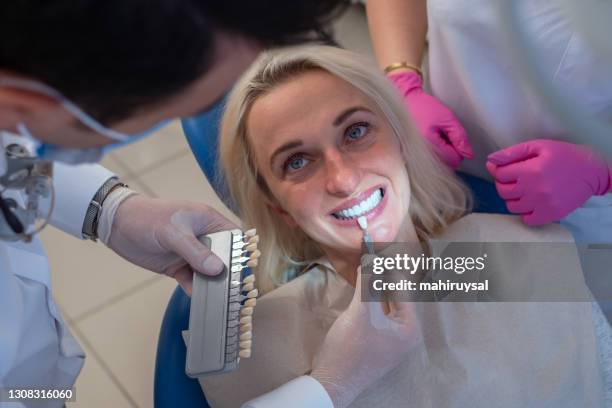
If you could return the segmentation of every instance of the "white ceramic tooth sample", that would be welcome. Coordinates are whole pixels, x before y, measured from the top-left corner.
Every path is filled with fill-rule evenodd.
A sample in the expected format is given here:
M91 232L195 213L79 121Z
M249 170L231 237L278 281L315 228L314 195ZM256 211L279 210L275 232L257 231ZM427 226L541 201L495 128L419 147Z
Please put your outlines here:
M251 307L243 307L240 312L241 316L251 316L253 313L253 308Z
M247 323L240 326L240 332L244 332L251 331L252 329L252 325L251 323Z
M368 226L367 219L366 217L362 216L357 219L359 225L362 230L366 230Z
M251 323L252 321L252 316L244 316L242 317L241 317L239 322L242 324Z
M246 296L249 298L256 298L258 295L258 289L256 288L248 292Z
M254 236L249 238L247 242L250 244L257 243L259 242L259 236L257 235Z
M254 307L256 304L256 298L251 298L247 300L246 301L244 305L248 307Z
M252 341L250 340L244 340L246 341L241 341L239 344L240 348L246 348L250 349L252 345Z
M247 267L252 268L256 267L258 264L258 260L256 259L252 259L247 262Z
M256 234L256 229L250 229L245 232L245 236L248 237L252 237L258 234Z
M257 249L251 253L250 258L251 260L259 258L261 256L261 252Z
M247 245L245 249L249 252L255 252L253 251L257 250L257 243L254 243Z
M244 358L249 358L251 355L251 349L244 349L239 351L239 357Z
M243 280L243 282L244 284L251 283L255 281L255 275L251 275L253 274L246 276Z
M253 332L249 331L240 334L240 341L249 340L253 339L252 338L252 333Z
M254 285L251 281L251 283L247 283L243 285L242 290L243 291L249 292L254 289Z

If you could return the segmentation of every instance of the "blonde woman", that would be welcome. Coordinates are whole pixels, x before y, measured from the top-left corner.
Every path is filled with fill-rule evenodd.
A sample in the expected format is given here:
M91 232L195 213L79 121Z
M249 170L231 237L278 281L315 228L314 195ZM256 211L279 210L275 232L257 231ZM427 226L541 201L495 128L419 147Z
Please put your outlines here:
M334 358L330 353L319 355L319 347L336 318L348 307L354 294L363 236L355 217L366 216L374 242L420 242L434 240L568 242L568 234L558 225L531 231L511 216L465 215L470 203L464 187L443 167L413 129L398 94L374 66L353 53L330 47L311 47L286 50L263 56L237 85L228 101L222 127L221 158L229 187L245 224L258 228L263 258L256 272L262 293L253 322L253 358L242 361L238 371L201 381L211 405L233 407L316 368L316 362ZM397 368L378 380L376 367L365 363L358 369L375 379L367 388L358 389L351 398L333 402L338 406L434 407L603 406L605 397L601 357L603 333L608 329L599 310L587 302L563 303L461 303L405 305L420 314L406 354L388 355L399 360ZM364 341L357 334L345 347ZM364 356L354 355L355 362L365 361ZM384 332L385 322L377 325Z

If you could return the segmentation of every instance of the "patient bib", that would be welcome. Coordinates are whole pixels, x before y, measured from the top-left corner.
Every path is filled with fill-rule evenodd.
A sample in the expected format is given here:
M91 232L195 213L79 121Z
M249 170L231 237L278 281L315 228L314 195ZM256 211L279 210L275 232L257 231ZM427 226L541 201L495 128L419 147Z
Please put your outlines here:
M425 342L414 349L405 361L358 396L350 407L478 408L505 407L603 407L603 388L590 302L492 303L447 302L443 303L417 303L416 307L424 327ZM212 407L238 407L243 403L272 390L296 377L310 373L314 357L331 325L352 300L354 289L324 263L258 299L253 322L253 351L251 359L242 359L237 370L228 374L202 378L200 382ZM538 229L527 229L516 217L472 214L453 224L440 239L451 241L480 241L547 242L568 240L569 236L561 227L554 225ZM544 271L533 270L534 275Z

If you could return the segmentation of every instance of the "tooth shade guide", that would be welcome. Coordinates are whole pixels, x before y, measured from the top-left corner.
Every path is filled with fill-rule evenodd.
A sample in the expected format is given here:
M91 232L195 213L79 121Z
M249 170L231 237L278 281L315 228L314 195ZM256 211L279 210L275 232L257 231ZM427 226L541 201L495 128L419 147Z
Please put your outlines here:
M196 273L194 277L194 290L192 296L187 354L186 372L191 378L231 371L237 367L240 359L239 352L243 351L242 356L249 356L251 352L251 341L253 325L252 317L258 293L255 284L255 276L244 270L257 265L261 253L257 248L259 237L255 230L245 231L234 230L215 233L200 237L200 241L210 248L224 263L226 268L218 278L202 277ZM198 297L194 303L196 293Z

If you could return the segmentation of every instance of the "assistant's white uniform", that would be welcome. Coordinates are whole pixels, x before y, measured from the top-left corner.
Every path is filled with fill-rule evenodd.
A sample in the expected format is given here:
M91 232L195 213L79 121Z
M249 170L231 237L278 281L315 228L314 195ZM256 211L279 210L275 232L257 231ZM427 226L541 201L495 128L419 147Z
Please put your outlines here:
M547 109L537 94L527 86L519 68L521 62L514 60L500 22L495 3L502 0L428 0L429 71L432 93L451 109L465 127L475 152L475 159L464 161L461 169L473 175L491 179L485 168L486 156L493 152L527 140L545 138L562 140L583 145L581 135L568 135L561 125ZM540 53L540 59L535 62L556 84L566 95L596 117L609 123L612 137L612 64L592 51L563 15L554 0L512 0L517 2L520 19ZM599 197L592 197L584 206L568 216L563 222L573 233L577 241L597 241L612 242L612 194Z

